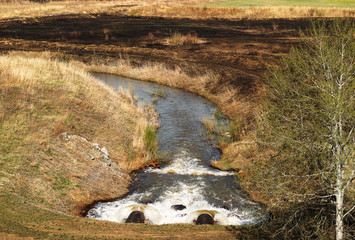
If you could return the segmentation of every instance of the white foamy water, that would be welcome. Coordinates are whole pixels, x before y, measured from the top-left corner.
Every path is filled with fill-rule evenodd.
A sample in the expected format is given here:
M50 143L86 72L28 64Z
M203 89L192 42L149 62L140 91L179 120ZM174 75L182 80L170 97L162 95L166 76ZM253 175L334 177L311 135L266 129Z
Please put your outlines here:
M151 168L146 170L146 172L162 174L171 174L190 175L199 176L203 175L222 176L229 176L234 174L233 172L223 171L212 169L210 169L206 166L202 165L201 160L197 159L188 155L187 151L182 151L181 153L175 156L173 161L167 166L164 167L160 169L155 168L155 169Z
M193 223L201 213L208 213L213 217L217 224L224 225L241 225L254 223L256 219L254 213L244 210L236 208L228 210L211 205L206 200L203 195L203 187L190 186L180 183L176 186L170 187L162 196L153 203L145 204L139 204L139 199L146 193L133 194L128 197L127 198L108 203L101 203L89 211L88 217L104 220L112 221L120 223L124 223L132 211L142 211L144 214L146 219L146 223L155 224ZM182 204L187 207L180 211L172 208L172 205Z

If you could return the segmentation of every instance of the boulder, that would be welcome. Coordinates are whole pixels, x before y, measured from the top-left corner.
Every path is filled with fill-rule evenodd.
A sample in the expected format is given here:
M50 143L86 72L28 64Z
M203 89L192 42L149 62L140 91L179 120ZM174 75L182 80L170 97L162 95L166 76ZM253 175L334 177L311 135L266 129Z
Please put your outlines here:
M145 217L143 212L139 211L133 211L126 220L125 223L144 223L145 221Z
M214 224L214 220L212 216L208 214L204 213L200 215L199 215L196 221L196 225L200 225L207 224L213 225Z
M181 204L176 204L178 205L173 205L170 207L177 211L183 210L186 209L186 206L185 206Z

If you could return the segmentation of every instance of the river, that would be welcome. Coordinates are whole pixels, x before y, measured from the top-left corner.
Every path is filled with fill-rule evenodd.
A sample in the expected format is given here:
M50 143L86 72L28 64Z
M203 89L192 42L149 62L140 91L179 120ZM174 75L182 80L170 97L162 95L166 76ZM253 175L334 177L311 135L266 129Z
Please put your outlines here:
M123 223L132 211L138 210L143 212L148 223L155 224L184 223L193 223L201 213L208 213L213 217L217 224L226 225L242 225L259 223L264 217L264 211L261 205L253 202L249 198L237 184L237 178L233 172L221 171L210 167L211 160L220 158L221 152L213 147L211 143L206 140L204 127L202 121L204 117L210 117L216 109L214 105L202 97L182 90L163 86L153 83L134 80L113 75L94 73L96 78L117 89L121 87L134 89L134 94L139 97L139 104L147 104L154 101L154 107L160 115L159 119L160 127L157 132L160 141L159 152L164 153L160 169L146 169L138 173L134 179L128 195L111 202L104 202L98 203L88 212L87 217ZM164 92L167 97L155 99L151 93L158 90ZM176 210L171 206L181 204L187 208L181 210Z

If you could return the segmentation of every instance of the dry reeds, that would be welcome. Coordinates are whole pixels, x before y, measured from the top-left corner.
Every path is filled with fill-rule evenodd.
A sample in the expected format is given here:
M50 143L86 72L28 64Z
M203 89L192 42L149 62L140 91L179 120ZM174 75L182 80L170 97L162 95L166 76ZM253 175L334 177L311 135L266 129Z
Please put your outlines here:
M206 90L206 84L210 84L218 80L218 76L212 72L208 72L195 76L191 76L184 72L180 67L176 66L174 69L170 68L163 64L157 63L150 63L148 62L139 66L135 66L128 60L120 60L113 63L107 64L100 64L94 63L90 66L88 66L88 70L93 71L111 73L124 76L135 79L157 82L164 85L180 88L193 92L197 92L203 96L207 93Z
M165 44L169 45L178 46L188 45L205 43L206 41L203 40L198 37L197 34L192 34L190 33L185 35L179 32L174 32L171 37L166 38L165 40Z

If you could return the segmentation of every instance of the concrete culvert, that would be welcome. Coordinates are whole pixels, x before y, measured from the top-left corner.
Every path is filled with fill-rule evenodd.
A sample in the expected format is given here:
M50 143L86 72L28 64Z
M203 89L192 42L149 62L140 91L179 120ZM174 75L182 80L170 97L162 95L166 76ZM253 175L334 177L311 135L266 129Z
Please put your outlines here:
M213 225L214 224L214 220L212 216L208 214L204 213L204 214L199 215L196 221L196 225L200 225L207 224Z
M144 223L145 221L145 217L143 212L139 211L133 211L129 216L125 222L126 223Z

